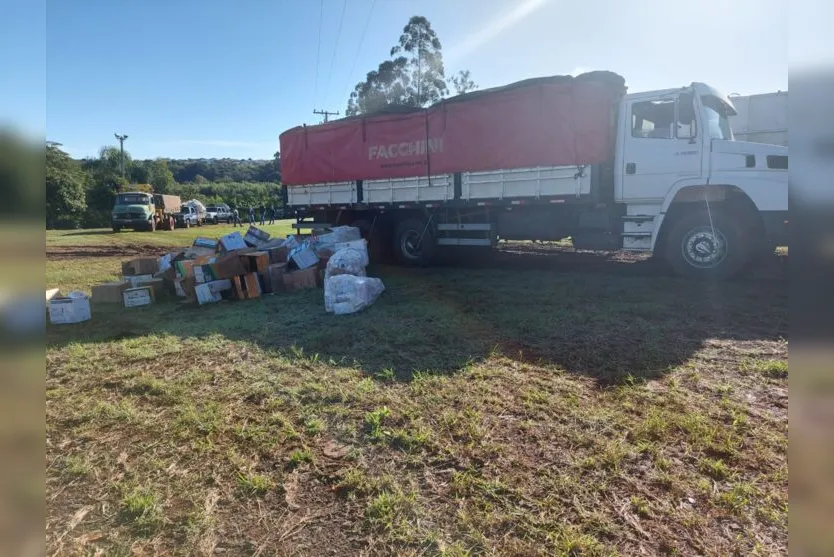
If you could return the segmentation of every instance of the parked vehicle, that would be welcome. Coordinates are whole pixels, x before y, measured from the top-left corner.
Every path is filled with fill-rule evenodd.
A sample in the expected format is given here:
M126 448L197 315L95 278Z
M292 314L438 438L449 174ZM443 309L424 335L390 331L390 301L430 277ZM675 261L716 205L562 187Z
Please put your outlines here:
M594 72L575 77L563 76L540 78L452 97L426 109L400 109L290 129L280 135L285 202L296 213L296 228L320 228L327 225L354 224L370 234L371 245L389 245L400 262L409 265L428 265L437 246L494 246L498 240L559 240L570 237L576 249L632 249L660 254L681 274L704 278L724 278L734 275L756 254L787 243L788 148L734 140L728 118L736 113L731 100L704 83L627 95L623 78L610 72Z
M739 140L787 146L788 142L788 91L779 91L779 92L746 96L733 96L729 97L738 113L731 117L730 121L734 137Z
M202 226L206 220L206 210L204 205L198 200L189 200L181 205L180 211L174 215L175 217L177 226L187 228L191 226Z
M230 207L224 203L217 205L206 207L206 221L216 224L222 222L229 223L232 219L232 215Z
M174 215L181 203L181 199L177 196L154 194L150 191L137 191L123 192L116 195L115 203L112 213L111 222L113 232L119 232L124 228L153 231L159 228L167 230L173 230L175 225Z

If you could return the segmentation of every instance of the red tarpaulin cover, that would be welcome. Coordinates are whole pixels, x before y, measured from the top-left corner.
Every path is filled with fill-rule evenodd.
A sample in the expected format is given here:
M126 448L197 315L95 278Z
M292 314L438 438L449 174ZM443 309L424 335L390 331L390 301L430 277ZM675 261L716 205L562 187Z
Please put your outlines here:
M599 163L610 159L614 137L612 113L614 104L625 91L623 78L610 72L594 72L575 77L561 76L531 79L506 86L452 97L425 109L387 112L342 119L319 125L296 127L280 134L282 182L295 185L368 179L396 178L467 171L480 171L539 166L550 166Z

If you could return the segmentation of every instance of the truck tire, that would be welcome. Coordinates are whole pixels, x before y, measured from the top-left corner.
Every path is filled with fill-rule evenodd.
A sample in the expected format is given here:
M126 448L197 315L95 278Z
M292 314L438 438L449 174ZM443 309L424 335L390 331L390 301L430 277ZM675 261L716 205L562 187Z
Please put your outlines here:
M666 244L666 259L678 274L694 278L720 280L729 279L740 271L750 258L750 243L743 233L737 219L732 219L718 211L712 210L712 223L708 211L700 211L684 214L673 223Z
M406 266L426 266L431 262L435 249L435 241L433 232L423 219L414 218L404 220L396 225L393 237L394 241L393 246L397 261Z
M113 225L112 227L112 231L115 233L119 233L121 230L121 226Z

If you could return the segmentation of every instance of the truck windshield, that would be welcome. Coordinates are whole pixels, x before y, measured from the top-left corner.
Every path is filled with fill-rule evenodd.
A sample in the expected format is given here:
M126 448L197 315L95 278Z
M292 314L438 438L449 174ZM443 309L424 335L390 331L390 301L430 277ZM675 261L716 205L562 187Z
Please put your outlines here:
M146 205L151 203L150 199L148 196L140 194L119 194L117 196L116 205Z
M705 95L700 98L704 108L707 133L710 139L718 139L729 140L733 139L732 132L730 127L729 118L732 109L720 99L714 96L709 95Z

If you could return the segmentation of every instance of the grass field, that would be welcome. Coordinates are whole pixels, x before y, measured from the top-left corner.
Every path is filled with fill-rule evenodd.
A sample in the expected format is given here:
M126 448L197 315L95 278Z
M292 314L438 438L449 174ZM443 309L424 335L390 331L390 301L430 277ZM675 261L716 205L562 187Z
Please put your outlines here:
M726 284L698 284L672 277L654 262L625 256L575 253L563 246L516 244L484 259L449 257L443 266L415 270L373 264L368 273L382 278L388 290L367 311L343 317L325 314L320 289L200 307L171 302L137 309L94 308L91 322L47 330L47 549L50 554L403 555L770 555L787 553L787 282L783 257L741 279ZM152 233L81 231L47 232L47 286L89 291L91 285L117 276L122 259L188 243L197 235L220 236L232 227L211 226L200 229ZM286 235L290 226L284 221L267 230Z

